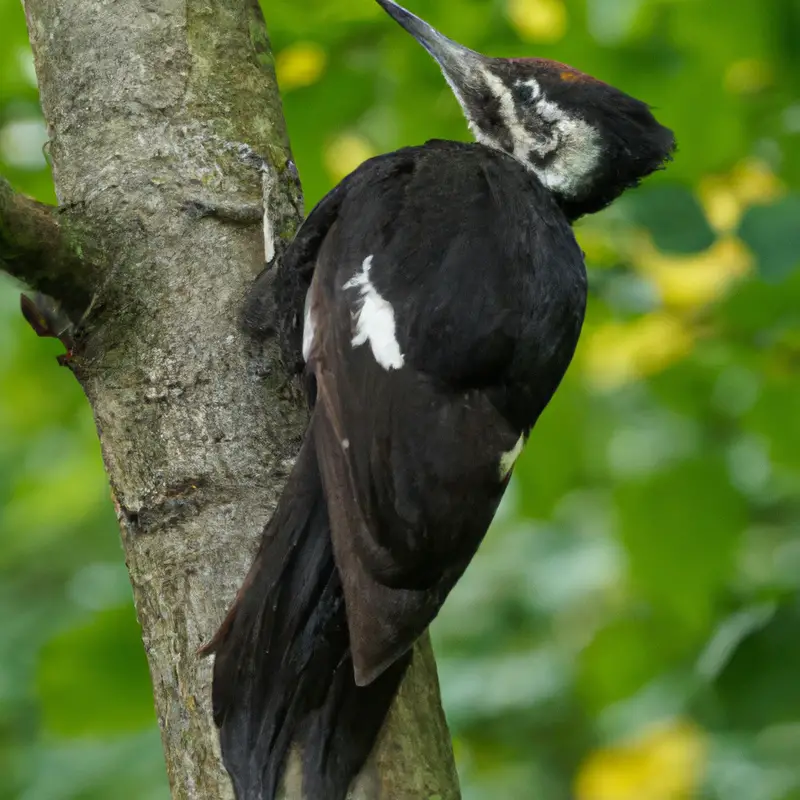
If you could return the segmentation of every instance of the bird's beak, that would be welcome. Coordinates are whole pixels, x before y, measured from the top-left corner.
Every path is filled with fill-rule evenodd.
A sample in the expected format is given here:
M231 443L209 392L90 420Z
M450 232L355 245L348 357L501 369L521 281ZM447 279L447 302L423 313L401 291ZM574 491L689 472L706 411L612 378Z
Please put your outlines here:
M391 0L377 0L380 6L421 44L439 64L446 77L458 95L467 89L472 81L477 65L485 60L483 56L451 40L440 33L427 23Z

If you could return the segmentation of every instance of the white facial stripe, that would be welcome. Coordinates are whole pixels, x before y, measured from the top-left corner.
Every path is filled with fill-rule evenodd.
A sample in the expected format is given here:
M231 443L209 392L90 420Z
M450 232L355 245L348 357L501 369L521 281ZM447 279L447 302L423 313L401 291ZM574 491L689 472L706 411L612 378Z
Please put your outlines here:
M539 171L540 180L549 188L567 196L576 193L585 179L595 168L600 156L600 147L596 130L582 119L569 116L556 104L541 97L536 104L536 109L543 119L554 123L559 132L558 155L544 168Z
M374 357L378 364L387 370L402 368L404 359L396 338L395 317L393 308L378 292L369 279L373 258L370 254L363 262L362 269L343 285L344 289L358 288L360 304L353 313L356 326L351 344L354 348L369 342Z
M512 155L527 165L527 156L532 149L538 153L541 149L541 144L535 141L523 124L519 120L513 99L510 92L501 79L489 71L484 69L482 75L487 85L498 100L500 105L500 111L503 121L511 136L513 151ZM497 142L492 142L491 146L498 147ZM483 144L490 144L484 140Z
M510 473L515 463L522 451L525 443L524 435L520 435L518 440L512 449L501 456L499 464L499 473L501 480L504 480Z
M304 361L308 361L314 340L315 330L315 320L312 312L310 299L311 295L311 288L309 288L306 295L304 313L304 324L303 331L302 352Z
M543 145L542 141L533 136L519 116L511 92L501 79L484 68L481 73L486 85L499 101L502 119L511 137L513 150L511 154L537 175L541 182L550 189L565 196L575 195L587 177L596 166L600 155L599 138L595 129L581 118L569 116L560 106L545 98L539 82L534 79L519 82L529 87L532 93L531 113L554 125L554 135L552 141ZM479 142L497 149L502 149L498 143L471 124L470 127ZM555 155L543 168L530 163L529 156L531 152L542 158L555 151Z

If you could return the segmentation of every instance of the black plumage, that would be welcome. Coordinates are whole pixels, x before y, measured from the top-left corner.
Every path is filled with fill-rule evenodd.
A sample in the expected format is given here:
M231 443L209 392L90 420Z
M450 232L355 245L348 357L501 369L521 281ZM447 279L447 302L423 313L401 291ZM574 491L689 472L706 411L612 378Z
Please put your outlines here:
M472 559L494 515L523 442L557 388L573 356L583 321L587 293L584 260L569 225L578 215L598 209L662 164L673 147L672 137L643 104L606 85L552 62L488 59L451 42L389 0L377 0L438 59L480 142L476 144L435 141L371 159L344 180L312 211L284 258L275 287L285 359L303 367L311 388L312 416L302 449L245 583L209 649L216 652L213 699L224 759L240 800L274 800L291 744L301 747L305 796L317 800L341 800L371 750L410 658L410 651Z

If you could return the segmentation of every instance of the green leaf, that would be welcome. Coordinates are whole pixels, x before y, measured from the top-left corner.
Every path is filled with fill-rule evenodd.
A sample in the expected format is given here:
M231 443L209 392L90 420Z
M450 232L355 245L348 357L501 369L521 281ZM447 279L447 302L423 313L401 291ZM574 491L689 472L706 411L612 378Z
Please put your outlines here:
M796 271L778 285L758 280L745 281L734 288L728 297L721 302L716 311L716 315L725 326L720 334L724 341L741 337L751 337L761 343L774 337L774 331L789 327L797 327L800 320L800 271Z
M775 464L800 471L800 416L797 412L800 395L800 379L794 375L785 375L765 383L753 408L745 417L745 423L749 429L763 436L768 443L770 457Z
M68 737L118 734L143 729L154 724L154 708L149 674L138 623L132 606L126 605L96 614L88 624L67 631L50 640L42 650L37 679L45 727L54 734Z
M769 623L744 639L729 660L716 682L716 693L723 709L726 724L733 727L760 730L770 725L795 724L800 717L800 682L797 678L800 673L800 607L796 601L789 606L781 608Z
M781 281L793 272L800 263L800 194L790 194L774 204L763 206L752 206L745 214L739 227L739 235L757 257L759 273L768 281Z
M664 252L685 254L705 250L713 244L715 237L696 196L686 186L674 184L657 184L645 187L630 195L629 201L633 220L647 229L653 238L655 245Z
M701 630L710 624L716 600L732 573L737 546L747 521L746 511L743 499L730 483L724 463L711 455L678 464L644 479L619 485L615 492L621 538L627 550L632 580L639 593L665 612L674 615L696 630Z
M548 518L559 500L579 482L583 469L585 403L569 378L561 387L538 421L515 468L515 480L519 481L520 510L527 518L540 519Z
M690 631L650 609L645 608L615 618L595 635L592 641L580 654L579 673L579 687L586 703L595 712L631 696L662 673L677 665L691 650L697 639Z

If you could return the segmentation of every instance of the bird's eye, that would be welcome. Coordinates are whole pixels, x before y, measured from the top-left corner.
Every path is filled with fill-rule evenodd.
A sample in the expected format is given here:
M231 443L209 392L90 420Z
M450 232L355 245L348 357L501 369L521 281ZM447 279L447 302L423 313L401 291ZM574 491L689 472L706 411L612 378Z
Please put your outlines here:
M533 88L529 83L518 82L513 85L511 90L513 99L516 104L525 105L532 103L535 98Z

